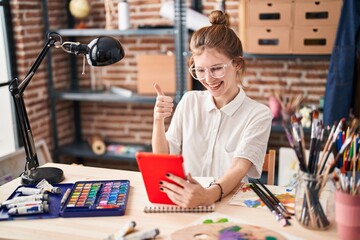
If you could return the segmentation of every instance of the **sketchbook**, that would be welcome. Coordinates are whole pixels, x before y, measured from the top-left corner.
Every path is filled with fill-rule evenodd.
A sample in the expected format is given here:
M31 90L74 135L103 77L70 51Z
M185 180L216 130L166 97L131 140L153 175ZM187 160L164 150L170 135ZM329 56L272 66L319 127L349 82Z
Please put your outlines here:
M212 204L208 206L200 206L193 208L184 208L179 206L167 204L162 204L148 203L144 208L144 212L147 213L205 213L214 212L215 210L215 203ZM214 179L213 177L193 177L204 187L208 187L210 184Z

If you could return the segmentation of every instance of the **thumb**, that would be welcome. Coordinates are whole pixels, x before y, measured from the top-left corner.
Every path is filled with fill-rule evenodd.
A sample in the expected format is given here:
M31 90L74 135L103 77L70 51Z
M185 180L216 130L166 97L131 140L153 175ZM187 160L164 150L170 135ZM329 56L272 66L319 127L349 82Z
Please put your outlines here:
M162 91L160 87L157 83L154 83L153 86L156 91L158 96L164 96L165 95Z
M186 177L189 182L192 183L199 184L198 181L193 178L189 172Z

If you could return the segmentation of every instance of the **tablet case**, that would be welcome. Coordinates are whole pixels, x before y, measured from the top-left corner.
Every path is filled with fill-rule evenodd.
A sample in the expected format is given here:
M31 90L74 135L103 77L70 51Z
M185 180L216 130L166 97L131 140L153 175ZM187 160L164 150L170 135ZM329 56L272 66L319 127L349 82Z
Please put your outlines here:
M160 154L156 154L148 152L138 152L136 155L137 164L142 175L149 201L153 203L170 204L175 205L169 198L166 193L160 191L160 181L163 180L172 182L166 177L166 173L170 173L180 177L185 178L183 167L183 157L180 155Z

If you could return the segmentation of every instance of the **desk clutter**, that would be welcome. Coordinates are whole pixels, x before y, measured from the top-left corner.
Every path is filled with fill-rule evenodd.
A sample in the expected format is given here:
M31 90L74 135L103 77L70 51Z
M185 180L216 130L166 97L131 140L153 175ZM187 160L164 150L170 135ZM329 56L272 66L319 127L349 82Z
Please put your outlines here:
M236 205L244 207L253 208L268 208L273 215L274 213L275 219L283 227L291 225L290 221L289 221L294 214L294 210L295 192L293 188L270 185L266 185L262 184L259 180L255 180L250 183L246 184L246 183L241 184L237 191L231 199L229 203L231 205Z
M45 188L40 184L47 180L43 180L37 185L31 185L19 186L10 196L5 202L1 203L0 212L0 220L35 219L65 217L79 217L102 216L121 216L125 214L126 206L130 188L130 180L124 180L88 181L80 181L73 183L57 184L51 185L47 183Z
M296 189L295 204L295 212L296 218L300 224L306 228L317 230L324 230L329 228L334 220L334 206L337 204L334 201L334 194L336 187L338 191L345 192L350 195L357 195L359 191L360 180L357 173L360 169L359 138L360 123L359 119L353 118L347 121L344 117L337 123L326 127L318 116L318 111L314 110L312 114L311 136L309 146L309 157L305 153L305 146L306 146L303 128L301 121L301 116L291 115L291 128L289 129L284 125L285 132L290 145L294 150L298 160L299 168L298 181ZM328 136L326 142L324 136Z

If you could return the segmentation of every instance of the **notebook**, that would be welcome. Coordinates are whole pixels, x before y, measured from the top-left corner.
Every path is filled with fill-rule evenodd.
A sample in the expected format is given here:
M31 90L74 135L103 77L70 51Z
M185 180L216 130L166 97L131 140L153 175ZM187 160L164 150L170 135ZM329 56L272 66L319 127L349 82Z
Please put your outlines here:
M215 210L215 203L212 204L208 206L200 206L193 208L184 208L176 205L164 204L160 204L148 203L144 208L144 212L147 213L203 213L214 212ZM213 177L193 177L204 187L208 187L210 184L214 179Z

